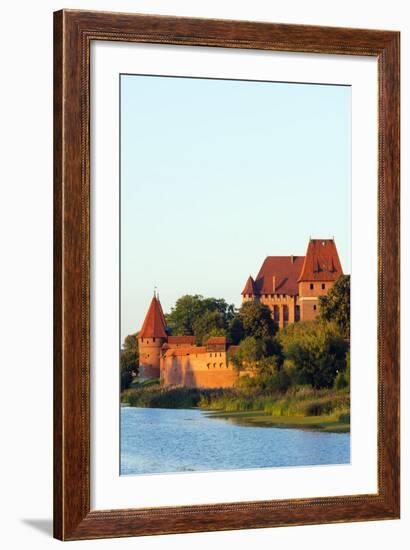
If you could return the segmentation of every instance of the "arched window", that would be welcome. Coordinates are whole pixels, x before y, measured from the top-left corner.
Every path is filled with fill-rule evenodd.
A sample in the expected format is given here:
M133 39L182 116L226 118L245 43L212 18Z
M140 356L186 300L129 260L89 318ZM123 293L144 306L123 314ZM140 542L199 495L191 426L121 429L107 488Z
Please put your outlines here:
M277 323L279 323L280 317L279 306L275 305L274 305L273 309L274 317L274 321Z

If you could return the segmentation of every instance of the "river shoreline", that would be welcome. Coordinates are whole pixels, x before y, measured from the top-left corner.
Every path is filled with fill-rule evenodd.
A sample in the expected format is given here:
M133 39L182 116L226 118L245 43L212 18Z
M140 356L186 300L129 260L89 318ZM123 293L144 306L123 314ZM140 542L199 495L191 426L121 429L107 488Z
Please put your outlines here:
M219 411L208 411L199 409L207 413L208 418L215 418L224 419L243 426L255 427L299 429L303 430L327 432L328 433L350 433L350 422L340 422L335 416L328 415L316 416L272 416L260 411L233 412Z
M126 390L121 394L121 402L131 407L196 410L203 412L207 417L222 420L245 427L286 428L333 433L350 433L349 395L346 391L320 390L302 389L297 393L281 395L252 395L236 390L225 390L221 389L209 390L179 387L164 388L157 384L146 386L137 386L132 389ZM341 403L343 403L343 410L341 411Z

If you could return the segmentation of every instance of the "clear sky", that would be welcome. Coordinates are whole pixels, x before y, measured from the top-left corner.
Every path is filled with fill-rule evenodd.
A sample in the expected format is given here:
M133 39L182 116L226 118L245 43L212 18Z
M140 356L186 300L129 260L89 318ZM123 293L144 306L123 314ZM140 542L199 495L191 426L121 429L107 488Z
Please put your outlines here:
M265 257L269 255L304 255L310 238L335 238L344 272L350 273L350 246L351 126L350 87L325 85L121 75L121 337L139 330L156 286L166 313L183 294L200 294L224 299L239 306L243 287L250 273L255 277Z

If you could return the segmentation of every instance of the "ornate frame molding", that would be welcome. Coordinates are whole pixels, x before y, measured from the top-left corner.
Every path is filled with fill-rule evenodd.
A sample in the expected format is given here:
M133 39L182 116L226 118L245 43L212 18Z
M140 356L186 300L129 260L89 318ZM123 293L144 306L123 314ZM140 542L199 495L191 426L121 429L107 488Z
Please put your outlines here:
M399 518L400 509L399 396L400 329L399 324L400 269L399 144L399 50L400 36L399 32L190 18L66 10L54 13L54 536L66 540L265 527ZM90 346L89 326L90 308L89 272L90 260L89 236L90 220L89 198L90 194L89 106L90 45L92 40L139 42L348 55L373 56L377 58L379 95L378 238L379 275L378 286L378 494L326 498L301 499L141 509L90 511L89 482L90 458L90 366L89 362Z

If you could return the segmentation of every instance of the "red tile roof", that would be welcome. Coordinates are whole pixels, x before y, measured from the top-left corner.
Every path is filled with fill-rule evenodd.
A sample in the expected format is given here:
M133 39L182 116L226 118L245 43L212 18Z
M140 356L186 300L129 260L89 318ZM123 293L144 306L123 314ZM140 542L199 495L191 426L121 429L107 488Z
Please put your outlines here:
M236 353L239 348L239 345L229 345L228 348L228 352L232 353Z
M157 295L157 300L159 307L163 323L165 328L166 328L167 324L164 313L163 312L162 306L159 299L159 295Z
M142 328L138 334L138 338L151 338L155 337L162 338L168 338L165 330L166 327L165 320L161 305L159 301L155 295L154 295L145 318Z
M253 279L250 275L243 290L241 294L244 295L255 295L256 293L255 284Z
M255 290L257 295L266 294L277 294L298 295L298 279L303 265L304 257L298 256L269 256L264 261L255 281ZM275 288L273 288L273 277L275 277Z
M168 336L168 344L172 345L172 344L176 345L177 344L183 344L194 345L196 340L195 336Z
M335 281L343 272L337 251L335 243L333 239L310 239L300 276L297 282L320 281Z

